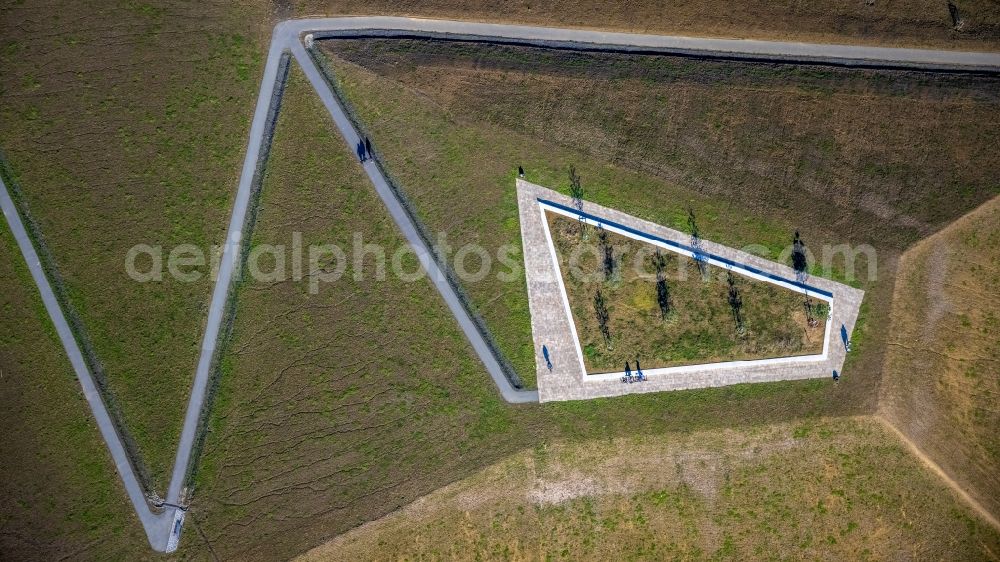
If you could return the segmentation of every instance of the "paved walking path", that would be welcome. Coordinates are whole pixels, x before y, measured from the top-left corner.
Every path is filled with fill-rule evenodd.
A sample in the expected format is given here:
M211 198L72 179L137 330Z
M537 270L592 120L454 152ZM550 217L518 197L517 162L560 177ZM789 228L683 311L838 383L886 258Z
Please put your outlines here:
M468 40L501 40L540 45L715 56L882 67L915 67L939 70L971 70L1000 71L1000 54L744 40L681 37L394 17L347 17L292 20L279 23L274 29L218 275L211 302L207 324L167 496L167 504L182 505L184 485L206 393L212 361L238 257L257 164L267 136L266 125L278 82L283 54L290 50L315 88L352 151L359 136L303 46L302 35L310 33L321 36L419 35ZM183 509L171 506L155 509L148 504L97 389L7 190L0 181L0 203L74 369L126 489L155 551L175 551L183 522ZM510 402L537 402L538 392L513 389L454 290L445 279L431 253L375 163L370 161L364 167L376 190L417 255L505 399Z

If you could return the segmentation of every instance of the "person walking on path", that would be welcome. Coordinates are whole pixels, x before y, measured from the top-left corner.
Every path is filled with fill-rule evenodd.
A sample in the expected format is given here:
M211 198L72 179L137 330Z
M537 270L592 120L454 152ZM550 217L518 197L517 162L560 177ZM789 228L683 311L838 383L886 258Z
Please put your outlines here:
M373 158L372 150L372 146L370 141L367 136L364 139L364 147L367 159L368 158Z
M637 357L636 362L636 369L638 380L643 381L645 380L645 376L642 372L639 360Z
M625 366L625 374L627 378L631 383L632 375L632 374L630 366L628 361L626 361Z
M366 159L364 143L360 140L356 148L357 153L360 162L364 163Z

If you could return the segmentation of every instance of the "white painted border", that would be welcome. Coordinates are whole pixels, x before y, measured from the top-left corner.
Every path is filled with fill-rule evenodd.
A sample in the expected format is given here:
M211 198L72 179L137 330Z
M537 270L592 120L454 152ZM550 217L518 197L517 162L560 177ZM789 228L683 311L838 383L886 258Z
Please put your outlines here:
M765 359L732 361L696 364L650 369L642 372L648 376L659 376L709 370L793 363L821 362L828 360L833 314L833 297L811 292L804 287L747 270L738 264L734 266L717 260L709 254L704 254L700 258L707 263L757 280L766 282L826 301L830 306L824 330L824 342L822 354L791 356ZM695 259L695 253L659 241L652 235L648 238L642 238L629 231L604 222L586 217L546 203L536 198L537 203L551 258L553 262L564 309L570 327L580 366L580 382L615 381L625 375L625 371L605 373L587 374L582 348L569 302L558 257L545 213L549 211L635 240ZM587 214L593 215L592 211Z

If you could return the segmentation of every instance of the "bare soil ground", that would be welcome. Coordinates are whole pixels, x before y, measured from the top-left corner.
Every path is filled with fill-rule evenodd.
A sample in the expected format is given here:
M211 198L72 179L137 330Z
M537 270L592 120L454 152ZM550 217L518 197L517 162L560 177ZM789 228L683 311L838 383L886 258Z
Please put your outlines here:
M994 560L1000 546L1000 532L981 522L882 425L870 417L814 420L747 430L739 429L653 437L635 436L600 442L557 443L514 455L474 475L435 492L389 516L359 527L298 558L305 561L391 559L703 559L921 559Z
M996 432L1000 424L1000 380L997 375L1000 364L1000 318L990 304L1000 289L1000 197L987 203L903 254L892 314L892 326L878 410L996 518L1000 518L1000 441Z
M654 266L649 262L653 254L648 244L613 233L606 233L615 265L610 279L606 279L597 232L589 226L581 235L579 222L566 217L549 214L548 221L559 261L559 265L588 373L622 371L627 360L635 370L639 358L644 369L725 361L757 359L822 353L826 322L818 320L812 325L808 323L804 295L771 284L734 274L734 285L739 293L742 326L738 326L729 301L729 284L724 269L706 265L707 278L703 276L695 260L663 250L663 274L668 292L669 313L663 317L659 304ZM599 290L607 304L610 341L605 341L595 311L594 299Z

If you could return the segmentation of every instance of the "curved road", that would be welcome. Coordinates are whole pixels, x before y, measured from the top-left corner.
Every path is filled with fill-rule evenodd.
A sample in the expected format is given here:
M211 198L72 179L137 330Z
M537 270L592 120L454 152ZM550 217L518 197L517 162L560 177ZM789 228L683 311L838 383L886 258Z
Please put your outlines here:
M160 552L175 551L183 522L182 492L204 402L210 370L237 261L259 157L265 147L267 121L279 79L282 55L290 51L319 95L351 151L360 137L303 44L303 36L311 33L315 37L386 36L420 36L479 41L501 40L509 42L569 48L651 52L875 67L915 68L950 71L1000 71L1000 54L970 52L683 37L393 17L343 17L284 21L274 28L216 285L213 291L208 320L164 508L153 509L147 501L79 349L5 185L0 181L0 205L40 292L43 301L72 364L129 497L143 525L152 548ZM506 401L515 403L538 402L537 392L514 389L451 286L377 165L370 160L363 166L381 199L413 249Z

